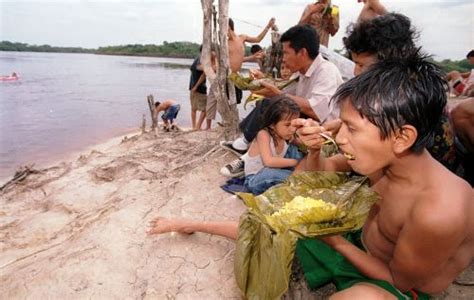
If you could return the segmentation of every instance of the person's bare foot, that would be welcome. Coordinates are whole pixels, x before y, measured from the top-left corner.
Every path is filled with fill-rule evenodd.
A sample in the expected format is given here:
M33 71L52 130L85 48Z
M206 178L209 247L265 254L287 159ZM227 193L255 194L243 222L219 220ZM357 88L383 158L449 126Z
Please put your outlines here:
M190 234L194 233L192 226L193 222L188 220L180 219L170 219L159 217L151 221L150 222L147 231L148 234L160 234L170 232L177 232L186 234Z

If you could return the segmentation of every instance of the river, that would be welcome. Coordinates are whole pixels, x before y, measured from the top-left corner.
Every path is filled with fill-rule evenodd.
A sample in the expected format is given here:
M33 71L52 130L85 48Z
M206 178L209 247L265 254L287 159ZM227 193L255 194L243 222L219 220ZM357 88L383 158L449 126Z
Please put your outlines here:
M66 156L67 153L75 152L113 137L138 129L141 125L143 113L147 118L147 126L151 124L146 98L150 94L154 95L155 100L174 99L181 104L181 110L178 116L178 125L190 127L190 110L188 89L191 59L154 58L148 57L108 56L89 54L37 53L21 52L0 52L0 75L7 75L16 72L21 78L16 81L0 82L0 178L11 176L19 166L34 163L36 167L44 166Z

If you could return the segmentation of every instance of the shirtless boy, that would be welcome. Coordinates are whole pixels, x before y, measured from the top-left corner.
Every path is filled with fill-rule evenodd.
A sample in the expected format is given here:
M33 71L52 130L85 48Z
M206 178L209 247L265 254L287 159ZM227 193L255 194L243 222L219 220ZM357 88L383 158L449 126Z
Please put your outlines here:
M177 101L170 99L161 102L156 102L155 105L155 111L154 109L155 118L159 113L159 112L163 111L162 119L164 123L164 130L167 131L173 130L175 129L174 120L177 116L178 113L180 109L180 105L175 102Z
M240 71L242 64L244 60L245 52L245 42L252 43L259 43L264 38L267 33L269 29L273 27L275 23L275 19L271 18L268 23L264 29L257 37L253 37L243 34L236 34L234 30L234 22L230 17L229 20L228 43L229 53L230 67L232 72L236 72Z
M415 292L420 297L441 292L447 288L460 272L470 264L474 254L474 212L473 191L467 183L450 172L432 158L424 148L432 137L432 127L438 121L445 106L447 85L437 67L418 57L378 62L369 70L341 85L335 96L335 103L340 105L342 125L336 139L345 155L337 155L327 159L319 155L323 140L318 134L325 130L312 120L298 119L292 122L298 128L298 135L311 151L305 167L310 170L352 170L369 177L372 187L380 196L380 200L373 206L359 237L358 247L339 235L318 239L299 240L297 248L297 256L301 263L310 287L317 288L320 283L335 282L338 290L330 299L389 299L413 297ZM238 222L200 222L187 220L158 218L152 221L149 235L173 231L188 233L198 231L221 235L233 239L238 237ZM345 268L328 273L333 277L320 278L319 271L335 265ZM331 256L322 258L317 250L326 247ZM324 264L336 260L340 262L331 266ZM336 276L340 271L344 271L343 276Z
M229 17L228 42L229 59L231 72L239 72L243 63L245 55L245 42L252 43L259 43L263 39L270 28L274 26L275 22L274 18L270 19L267 25L257 37L253 37L243 34L239 35L235 33L234 28L234 24L233 20ZM217 110L217 99L213 93L211 92L208 96L206 108L206 119L209 124L215 119ZM236 97L237 103L240 103L242 98L242 91L236 87ZM214 86L210 86L210 91L214 90ZM217 84L217 80L216 82L213 84Z
M392 298L396 296L402 297L401 292L409 295L437 294L446 289L461 271L470 264L474 254L474 212L473 191L467 183L447 170L430 155L425 148L433 135L432 129L440 117L445 106L447 86L442 73L433 65L416 56L405 59L380 62L364 73L343 84L334 97L336 103L340 105L342 125L336 140L344 154L325 159L319 153L321 140L317 133L323 128L302 119L296 120L294 126L303 126L297 132L305 144L311 149L306 168L314 170L353 170L370 178L372 188L380 195L380 200L373 206L362 231L361 244L366 247L357 247L341 236L331 236L321 240L343 256L344 264L352 267L361 276L354 276L350 284L339 278L332 278L346 288L335 295L335 299L352 299L358 295ZM316 269L304 269L308 253L316 253L323 243L316 240L299 241L297 249L305 274L313 279L308 281L311 287L318 275ZM307 261L306 266L320 264Z

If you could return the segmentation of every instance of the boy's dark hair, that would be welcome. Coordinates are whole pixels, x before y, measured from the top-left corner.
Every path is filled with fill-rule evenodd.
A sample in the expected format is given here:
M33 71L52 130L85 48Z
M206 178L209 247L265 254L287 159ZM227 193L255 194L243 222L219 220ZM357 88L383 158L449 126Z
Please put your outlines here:
M277 134L269 126L274 125L285 118L289 118L292 116L300 114L300 109L298 105L290 98L284 95L280 96L277 96L270 99L271 102L265 110L263 116L262 122L259 130L263 129L267 130L277 145Z
M474 50L471 50L466 56L466 58L474 57Z
M289 42L289 46L297 52L304 48L307 50L308 54L311 59L315 59L319 53L319 46L320 40L319 35L314 28L309 25L296 25L287 30L281 37L280 40L281 43L285 42Z
M203 45L201 44L199 48L199 51L201 54L202 50Z
M236 31L234 29L234 20L233 22L232 18L229 18L228 23L229 27L232 31Z
M392 135L399 127L409 124L415 127L418 135L415 142L410 149L415 153L420 152L433 141L434 129L442 114L447 102L447 92L449 88L443 71L437 66L427 60L428 57L416 52L409 57L385 60L377 63L368 70L346 82L339 87L332 99L337 104L349 100L361 115L380 129L382 140Z
M262 50L263 50L261 46L257 44L255 44L251 46L250 51L253 55L254 54Z
M158 100L156 103L155 101L155 108L159 106L161 104Z
M411 27L411 22L409 18L401 14L393 13L389 13L348 27L347 37L343 38L343 42L349 53L353 52L357 54L364 53L368 53L377 55L378 60L394 58L402 58L407 56L416 51L414 40L418 37L415 29Z

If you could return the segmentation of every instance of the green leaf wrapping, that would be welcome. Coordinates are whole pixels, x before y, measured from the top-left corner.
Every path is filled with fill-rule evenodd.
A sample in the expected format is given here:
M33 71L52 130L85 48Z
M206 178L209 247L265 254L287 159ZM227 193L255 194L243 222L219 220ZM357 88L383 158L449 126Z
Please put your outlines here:
M267 77L260 79L253 79L249 77L245 77L238 73L233 72L229 75L229 79L233 82L236 87L242 90L247 90L254 91L264 88L261 84L262 82L266 82L274 85L281 90L293 83L296 82L296 78L290 80L278 79ZM254 101L258 101L264 99L263 96L251 93L247 98L244 104L244 110L247 104Z
M235 274L238 285L245 297L249 299L278 299L287 291L296 242L298 238L310 238L333 234L339 234L359 229L363 226L371 206L379 197L368 186L366 177L350 176L346 173L332 172L302 172L289 177L285 183L273 187L261 195L257 196L245 193L239 194L249 209L240 219L239 232L234 263ZM337 205L337 211L331 220L320 222L311 222L300 224L292 219L291 215L285 214L285 218L291 218L280 222L268 222L272 214L282 208L286 202L293 200L295 196L309 197ZM311 220L311 210L305 210L304 219ZM321 221L320 214L316 213L314 217ZM301 212L292 218L302 218Z

